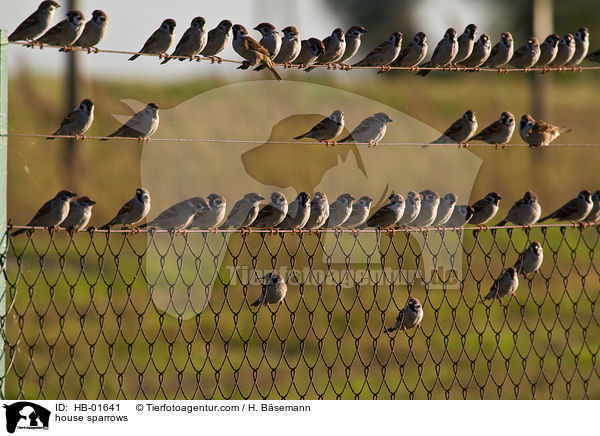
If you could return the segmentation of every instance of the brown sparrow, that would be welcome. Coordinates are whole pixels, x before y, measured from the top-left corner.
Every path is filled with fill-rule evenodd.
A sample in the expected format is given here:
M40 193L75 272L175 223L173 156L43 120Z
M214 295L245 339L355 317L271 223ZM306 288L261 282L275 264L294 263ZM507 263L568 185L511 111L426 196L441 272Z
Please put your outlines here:
M380 67L388 65L396 59L400 52L402 41L402 33L398 32L393 32L387 40L381 43L361 60L353 65L354 67L359 66L375 66Z
M324 47L323 42L316 38L309 38L311 39L301 41L301 49L299 55L292 61L292 65L296 65L300 68L304 68L306 66L311 64L316 61L320 54L324 53Z
M456 55L453 61L455 64L459 64L466 59L469 58L472 53L474 47L475 39L477 32L477 26L474 24L469 24L465 29L463 33L457 38L458 46L458 50Z
M482 34L474 45L471 55L467 58L460 62L456 62L456 63L469 68L476 68L480 66L487 60L490 55L491 51L491 43L488 34Z
M515 127L515 120L513 115L509 112L503 112L501 115L499 120L489 125L476 135L471 138L471 142L476 140L496 145L496 149L500 144L504 148L512 137Z
M262 45L269 52L272 59L278 54L281 48L282 42L281 36L279 34L276 29L272 24L267 22L262 22L253 29L261 33L262 37L258 44Z
M418 32L411 42L403 49L401 51L395 61L390 64L391 67L413 67L419 65L423 60L427 54L428 46L426 42L426 34L422 32Z
M558 45L557 54L555 58L549 65L551 67L560 67L565 65L569 63L574 56L576 49L576 44L574 39L571 34L565 34L561 39Z
M55 11L60 5L56 2L52 0L48 0L41 2L36 11L35 11L29 16L8 36L8 41L33 40L36 38L48 29L51 23Z
M406 305L404 309L402 309L396 319L396 321L390 328L386 329L388 333L399 329L403 331L410 328L419 327L423 317L423 311L422 306L419 300L413 297L411 297Z
M160 27L151 35L142 48L138 53L157 54L161 57L168 57L167 51L169 50L173 41L176 24L175 20L169 18L163 21ZM141 55L135 54L128 59L132 61L136 59Z
M206 45L200 53L203 56L205 56L217 61L222 60L217 55L226 47L229 41L232 24L230 20L222 20L217 27L208 32Z
M309 218L307 222L303 228L309 230L314 230L319 228L323 226L327 220L329 216L329 206L328 199L325 193L317 192L313 195L313 200L311 201L310 214Z
M334 202L329 205L329 216L326 222L323 227L328 228L334 228L341 227L346 221L350 217L353 207L353 202L355 198L351 195L346 193L339 196Z
M519 273L527 277L529 274L533 274L541 267L543 260L543 249L540 243L535 240L527 249L520 254L513 268Z
M362 35L368 32L364 27L360 26L352 26L346 31L345 36L346 47L343 55L337 62L342 65L354 56L358 51L360 47Z
M418 217L408 225L412 227L427 227L431 225L436 218L438 209L440 202L440 197L438 193L432 190L428 189L420 192L421 200L421 206Z
M558 45L560 38L557 34L552 34L548 36L540 46L540 57L534 67L544 67L551 63L555 58L557 54L558 50Z
M531 68L538 60L540 56L540 48L538 40L534 37L528 39L527 43L520 47L515 51L513 56L509 62L513 67L527 69Z
M105 230L110 228L111 226L120 224L124 226L130 226L135 229L135 224L139 222L145 218L149 212L151 207L151 201L149 192L144 188L138 187L133 198L123 205L114 218L106 224L100 227L100 230Z
M443 222L443 227L448 228L459 228L463 226L468 223L473 213L473 209L468 205L456 205L450 218L444 224Z
M443 39L438 43L430 61L424 64L423 67L442 67L451 63L454 59L458 51L458 45L456 37L456 30L453 28L448 28ZM417 73L417 75L424 77L432 70L422 70Z
M287 214L288 208L288 203L283 193L279 192L273 192L271 195L271 202L262 208L259 212L256 218L252 224L252 227L263 228L274 228L284 220Z
M84 229L90 221L92 214L92 208L96 203L95 201L86 196L78 198L70 203L69 214L60 224L61 227L66 229L69 231L78 231Z
M192 21L189 28L184 33L172 54L161 62L162 65L174 58L183 61L189 58L190 61L200 53L204 48L207 41L207 37L205 27L205 19L202 17L195 17Z
M201 202L202 206L194 216L190 225L189 228L208 229L216 229L220 222L224 219L226 210L226 201L224 197L218 194L212 193L207 198L207 202Z
M65 190L61 190L55 197L45 203L37 212L27 225L31 227L57 227L68 216L70 208L70 201L78 194ZM21 229L12 233L11 238L27 231L27 229Z
M85 23L85 19L83 13L77 10L72 10L67 13L67 18L54 26L41 36L36 42L42 45L45 44L59 46L63 46L62 51L68 51L70 46L80 37L84 29Z
M280 49L277 55L273 59L274 63L278 64L291 65L291 62L297 58L301 50L301 42L299 37L299 33L297 28L293 26L288 26L282 30L283 36Z
M108 25L107 17L106 13L101 10L94 10L92 14L92 18L86 23L83 32L74 44L75 46L89 49L90 52L104 37L106 33Z
M471 110L467 110L462 117L455 121L439 138L432 142L432 144L447 144L453 142L457 143L461 146L467 146L467 143L477 130L478 124L475 113ZM425 144L423 148L428 147Z
M75 136L78 140L80 135L85 138L85 132L90 128L94 118L94 104L92 100L88 99L84 99L77 108L68 114L63 120L58 130L54 132L52 136ZM55 139L52 137L45 138L49 140Z
M258 215L260 202L265 199L265 198L255 193L247 193L241 200L237 201L227 217L226 222L218 229L222 230L231 228L238 229L249 227L254 221Z
M575 41L576 49L571 61L567 63L567 66L575 66L580 64L586 56L589 48L589 30L585 27L581 27L576 33L574 37Z
M261 65L269 69L278 81L282 80L276 69L275 65L271 59L271 55L269 51L248 35L246 28L241 25L237 24L232 27L233 35L233 48L238 54L246 60L238 69L245 69L251 66L256 66Z
M353 228L357 227L361 225L367 220L370 210L373 201L371 197L363 196L358 201L353 204L352 211L348 219L344 222L343 227L346 228Z
M541 215L541 208L538 202L538 197L536 193L532 191L527 191L522 199L517 200L509 211L505 219L499 222L496 226L502 226L507 224L507 222L526 227L535 224Z
M578 196L572 199L564 205L548 215L539 220L540 223L553 218L560 221L581 221L585 219L592 209L593 204L590 191L584 190L578 194Z
M558 137L561 133L570 132L570 128L556 126L540 121L536 121L528 114L524 114L520 120L519 131L521 138L531 147L545 146L548 145Z
M512 36L509 32L505 32L501 34L501 39L492 49L490 55L486 61L480 66L483 68L498 68L502 66L508 62L512 58L514 49Z
M275 272L268 273L264 276L265 284L263 287L261 295L251 306L255 306L281 303L285 297L287 292L287 286L283 277L279 273Z
M343 131L344 125L344 116L343 112L339 110L334 110L330 116L324 119L316 125L309 131L294 138L295 140L299 140L303 138L312 138L318 141L323 142L327 145L334 145L337 143L333 139L338 136Z
M362 225L358 228L372 227L377 228L389 228L395 225L403 215L405 205L403 197L399 194L394 193L389 196L389 202L379 209Z
M365 119L346 137L339 141L341 143L352 140L357 143L362 143L369 144L369 146L377 147L378 143L383 139L387 129L386 124L392 122L392 119L385 113L381 112L373 115Z
M151 228L156 228L166 230L177 230L184 229L190 225L196 213L203 209L206 203L201 197L192 197L171 206L162 212L155 218L149 222L138 227L142 228L146 227Z
M507 268L494 283L490 289L490 291L484 298L484 300L493 299L498 298L500 304L503 304L501 299L514 294L518 287L519 283L518 279L517 270L512 267Z
M137 113L132 117L122 126L116 131L109 135L108 137L123 137L130 138L147 139L155 133L159 125L159 121L158 106L154 103L149 103L143 110ZM101 141L105 141L109 139L101 139Z
M277 227L284 230L293 230L302 229L307 223L310 216L311 209L310 204L310 195L305 192L301 192L292 203L289 204L287 214L285 218Z
M440 226L446 223L450 219L454 212L455 207L457 202L457 195L453 193L449 193L441 197L437 212L436 217L432 224L434 226Z
M473 214L469 221L470 224L477 225L483 225L495 217L499 209L499 202L502 197L495 192L491 192L484 197L484 198L477 201L471 206L473 210Z
M324 45L324 52L316 59L316 64L326 65L336 63L341 59L345 52L346 44L344 32L342 28L336 28L331 35L327 37L322 41ZM316 67L312 66L304 70L307 72L311 71Z

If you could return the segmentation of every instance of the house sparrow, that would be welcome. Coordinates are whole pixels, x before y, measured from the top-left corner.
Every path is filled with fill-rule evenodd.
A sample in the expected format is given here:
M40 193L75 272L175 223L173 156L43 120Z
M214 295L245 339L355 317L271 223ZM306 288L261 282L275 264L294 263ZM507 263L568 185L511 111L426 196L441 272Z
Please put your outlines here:
M453 193L449 193L440 199L440 203L438 207L437 213L432 225L436 226L440 226L447 222L451 217L454 211L455 206L457 201L457 196Z
M502 226L507 224L507 222L526 227L535 224L541 215L541 208L538 202L538 197L536 193L532 191L527 191L522 199L517 200L509 211L505 219L499 222L496 226Z
M301 192L292 203L289 204L287 214L285 218L277 227L284 230L292 230L301 229L305 226L309 219L311 210L310 205L310 198L309 194L305 192Z
M352 140L357 143L368 143L370 147L377 147L378 143L382 140L386 132L386 124L392 122L392 119L385 113L381 112L373 115L365 119L346 137L339 141L341 143Z
M342 28L336 28L331 35L327 37L322 41L324 45L324 52L316 59L316 64L326 65L336 63L341 59L345 52L346 44L344 32ZM312 66L304 70L307 72L311 71L316 67Z
M359 226L363 224L367 219L370 212L370 209L373 201L371 197L363 196L358 201L353 204L352 211L348 219L344 222L343 227L346 228L354 228Z
M519 283L518 278L517 271L514 267L510 267L504 271L491 287L489 292L484 298L484 300L493 299L498 298L500 304L503 304L501 299L512 295L516 292Z
M401 226L405 226L409 224L416 219L419 214L421 207L421 196L417 192L413 191L409 191L406 198L403 213L399 220L396 223L396 225Z
M311 203L310 211L310 215L308 220L303 229L313 230L317 229L323 226L327 220L329 216L329 205L327 197L325 193L316 192Z
M141 228L156 228L164 230L177 230L184 229L190 225L196 213L200 211L207 203L200 197L192 197L171 206L162 212L155 218L147 223L139 226Z
M90 221L92 214L92 207L97 203L85 195L71 202L68 215L60 224L61 227L71 231L78 231L84 229Z
M586 58L585 59L592 62L600 63L600 49L599 49L595 51L586 56Z
M36 11L35 11L22 22L8 37L8 41L33 40L36 38L48 29L52 21L55 10L61 6L56 2L51 0L41 2Z
M358 228L372 227L377 228L389 228L395 225L403 215L405 206L404 198L400 194L392 193L389 198L389 202L379 209L362 225Z
M276 70L275 65L271 59L269 51L248 35L246 28L241 25L237 24L233 26L233 49L247 61L237 69L244 69L253 66L262 65L270 70L274 76L278 81L282 80L280 76Z
M190 26L184 33L177 45L173 53L162 61L161 64L164 64L173 58L183 61L187 59L191 60L199 54L203 50L206 45L207 40L207 36L205 28L205 19L199 16L194 18L191 22Z
M65 190L61 190L55 197L45 203L37 212L27 225L31 227L57 227L68 216L70 208L70 201L78 194ZM12 233L11 238L27 231L27 229L20 229Z
M431 60L423 65L423 67L442 67L451 63L454 59L458 51L458 45L456 37L456 30L453 28L448 28L443 39L438 44L432 56ZM424 77L429 74L431 70L421 70L416 74Z
M453 61L455 64L459 64L471 56L474 47L475 39L477 31L477 26L474 24L469 24L461 35L457 39L458 46L458 50L456 55Z
M477 201L471 206L473 210L473 214L469 221L470 224L477 225L483 225L495 217L499 209L499 202L502 197L495 192L489 192L484 198Z
M323 42L316 38L309 38L311 39L301 41L301 49L299 55L292 61L292 65L296 65L302 68L315 62L319 55L324 52L324 47Z
M329 216L323 227L328 228L332 228L341 227L346 221L350 217L353 207L353 202L355 198L351 195L346 193L339 196L334 202L329 205Z
M241 200L237 201L228 216L225 223L218 228L221 230L232 228L237 229L248 227L253 223L257 216L259 211L259 205L265 198L255 193L247 193Z
M160 27L151 35L142 48L138 53L154 54L158 54L161 59L163 57L168 58L167 52L171 46L173 41L176 24L176 21L172 19L167 19L162 22ZM141 55L135 54L128 59L132 61L136 59Z
M279 34L276 29L272 24L267 22L263 22L255 27L254 29L261 33L262 37L258 44L263 46L270 54L272 60L279 52L281 48L282 42L281 36Z
M92 14L92 18L87 22L81 35L74 44L74 46L90 49L96 46L104 37L106 33L108 25L107 17L106 13L101 10L94 10Z
M264 276L265 284L263 287L261 295L251 306L257 306L261 305L276 304L282 302L286 295L287 291L287 286L283 277L279 273L275 272L268 273Z
M540 223L553 218L560 221L571 221L571 222L584 220L592 210L593 204L590 191L584 190L579 193L577 197L572 199L568 202L550 214L540 219L539 222Z
M558 45L557 54L553 61L548 65L551 67L558 67L563 66L569 63L574 56L576 49L576 44L574 39L571 34L565 34L561 39Z
M474 45L471 55L467 58L461 61L456 63L469 68L476 68L480 66L487 60L490 55L491 51L491 44L489 36L486 34L482 34Z
M352 26L346 31L345 36L346 47L343 55L337 62L342 65L354 56L358 51L360 47L361 43L361 39L363 34L367 33L366 29L361 26Z
M219 224L224 219L226 210L226 201L224 197L218 194L212 193L207 198L208 202L201 202L202 206L194 216L188 228L209 229L216 229Z
M401 51L395 61L390 64L391 67L413 67L421 63L427 54L428 46L426 42L426 34L422 32L418 32L411 42L403 49Z
M252 224L252 227L263 228L274 228L284 220L287 214L288 208L288 204L284 195L280 192L273 192L271 195L271 202L263 207L259 212L255 220Z
M77 140L81 134L85 138L85 133L90 127L94 118L94 102L90 99L85 99L80 103L79 107L70 112L63 120L58 130L53 133L52 136L75 136ZM45 138L49 140L55 139L52 137Z
M528 39L527 43L517 49L509 62L513 67L527 69L531 68L539 59L540 55L540 46L538 41L534 36Z
M109 137L121 137L132 138L147 139L155 133L159 125L159 121L158 106L154 103L149 103L144 109L137 113L132 117L122 126L116 131L109 135ZM101 139L101 141L105 141L109 139Z
M37 40L37 43L59 46L64 46L61 50L68 51L67 47L72 45L81 35L84 29L85 24L84 23L85 19L83 13L77 10L72 10L67 13L67 18L52 27Z
M402 33L398 32L393 32L387 40L381 43L374 49L370 52L360 61L354 64L353 67L362 66L373 66L380 67L388 65L396 59L400 52L402 41Z
M226 47L229 41L232 24L230 20L222 20L217 27L208 32L207 43L200 53L202 55L213 59L214 60L220 61L220 58L215 55L219 54Z
M123 205L114 218L106 224L98 228L101 230L108 230L111 226L120 224L124 226L130 226L135 229L135 224L139 222L145 218L149 212L151 207L151 201L149 191L141 187L136 189L134 197Z
M288 26L282 30L283 36L280 49L277 55L273 59L274 63L289 65L297 58L301 50L301 42L299 37L299 33L297 28L293 26Z
M574 54L571 60L565 66L576 66L580 64L587 55L589 47L589 33L587 27L581 27L576 33L574 37L576 49Z
M463 226L468 223L473 213L473 209L468 205L459 205L454 207L454 210L449 220L444 223L442 227L449 228L459 228Z
M545 146L548 145L558 137L561 133L570 132L570 128L556 126L540 121L536 121L528 114L524 114L520 120L519 131L521 138L531 147Z
M489 125L476 135L471 138L471 141L482 141L491 144L496 144L496 149L500 144L504 148L511 138L515 128L515 120L513 115L509 112L503 112L498 120Z
M514 49L512 36L509 32L505 32L501 34L501 39L492 49L490 54L488 58L481 66L483 68L498 68L502 66L508 62L512 58Z
M459 144L459 146L466 145L468 141L476 132L478 125L475 113L471 110L467 110L462 117L455 121L439 138L432 142L432 144L446 144L454 142ZM421 147L425 148L429 145L424 145Z
M592 196L592 200L593 204L592 208L590 212L587 216L584 221L589 223L593 223L597 222L600 218L600 190L597 190Z
M437 210L440 203L440 197L437 192L428 189L420 192L421 198L421 206L419 214L409 225L412 227L426 227L431 225L434 221L437 215Z
M327 145L333 145L337 144L332 140L336 137L343 131L344 125L344 116L343 112L339 110L334 110L330 116L324 119L316 125L309 131L294 138L296 140L304 138L312 138L318 141L323 142Z
M520 254L514 266L515 272L522 274L527 277L528 275L536 272L541 267L543 260L543 248L539 242L534 241L527 249Z
M423 311L422 306L419 300L413 297L411 297L406 305L404 309L402 309L396 319L396 321L390 328L386 329L388 333L399 329L404 331L411 328L418 327L423 317Z
M535 65L535 67L544 67L551 63L555 58L557 54L558 50L558 45L560 38L557 34L549 34L544 41L540 46L540 56L538 60Z

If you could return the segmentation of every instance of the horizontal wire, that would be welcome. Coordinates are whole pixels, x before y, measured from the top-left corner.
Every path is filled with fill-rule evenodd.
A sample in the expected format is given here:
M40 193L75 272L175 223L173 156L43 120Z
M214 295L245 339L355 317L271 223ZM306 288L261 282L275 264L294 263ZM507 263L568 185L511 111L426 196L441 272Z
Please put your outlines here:
M439 67L395 67L387 66L383 67L375 66L357 66L326 64L311 64L310 67L324 68L330 70L339 70L348 71L354 69L375 69L384 71L397 70L407 70L412 72L416 72L425 70L436 71L467 72L494 72L499 74L513 72L548 72L552 71L563 72L582 72L585 70L600 70L600 66L592 66L552 67L535 67L527 69L523 68L489 68L453 66ZM101 53L131 55L147 56L165 58L164 54L143 53L134 51L114 50L109 49L87 48L68 46L69 51L77 51L84 52L88 54L96 54ZM217 56L212 57L194 56L167 56L175 60L181 58L199 62L202 60L206 60L212 63L223 63L244 64L246 61L227 59L221 58ZM32 46L30 42L12 41L8 43L33 48L37 47L41 48L48 47L62 49L65 47L47 44ZM275 64L286 69L291 69L285 64ZM296 66L292 66L292 68L303 68L307 66L300 67Z

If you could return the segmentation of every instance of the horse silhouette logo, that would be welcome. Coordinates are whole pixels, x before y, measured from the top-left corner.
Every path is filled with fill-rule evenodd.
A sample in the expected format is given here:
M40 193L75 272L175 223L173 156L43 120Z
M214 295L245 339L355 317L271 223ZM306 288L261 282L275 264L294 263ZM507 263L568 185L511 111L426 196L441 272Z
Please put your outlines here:
M48 429L51 412L43 407L31 402L22 401L8 405L4 405L6 417L6 428L9 433L14 433L17 428L22 429Z

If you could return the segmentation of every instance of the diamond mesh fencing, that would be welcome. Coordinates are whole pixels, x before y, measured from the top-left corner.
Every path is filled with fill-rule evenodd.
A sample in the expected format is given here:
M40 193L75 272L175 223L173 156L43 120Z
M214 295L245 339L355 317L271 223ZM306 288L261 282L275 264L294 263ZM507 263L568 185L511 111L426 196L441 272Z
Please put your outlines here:
M8 399L458 399L600 398L600 374L597 364L600 346L598 227L565 226L479 230L475 229L292 233L244 232L166 232L92 231L73 234L37 230L9 239L8 252L0 257L6 281L5 314L2 318L5 374L0 382ZM544 262L537 272L519 278L519 286L513 297L483 301L495 280L535 240L543 246ZM274 269L284 277L289 291L281 304L251 306L263 289L263 276ZM424 316L419 328L386 332L412 296L423 305Z

